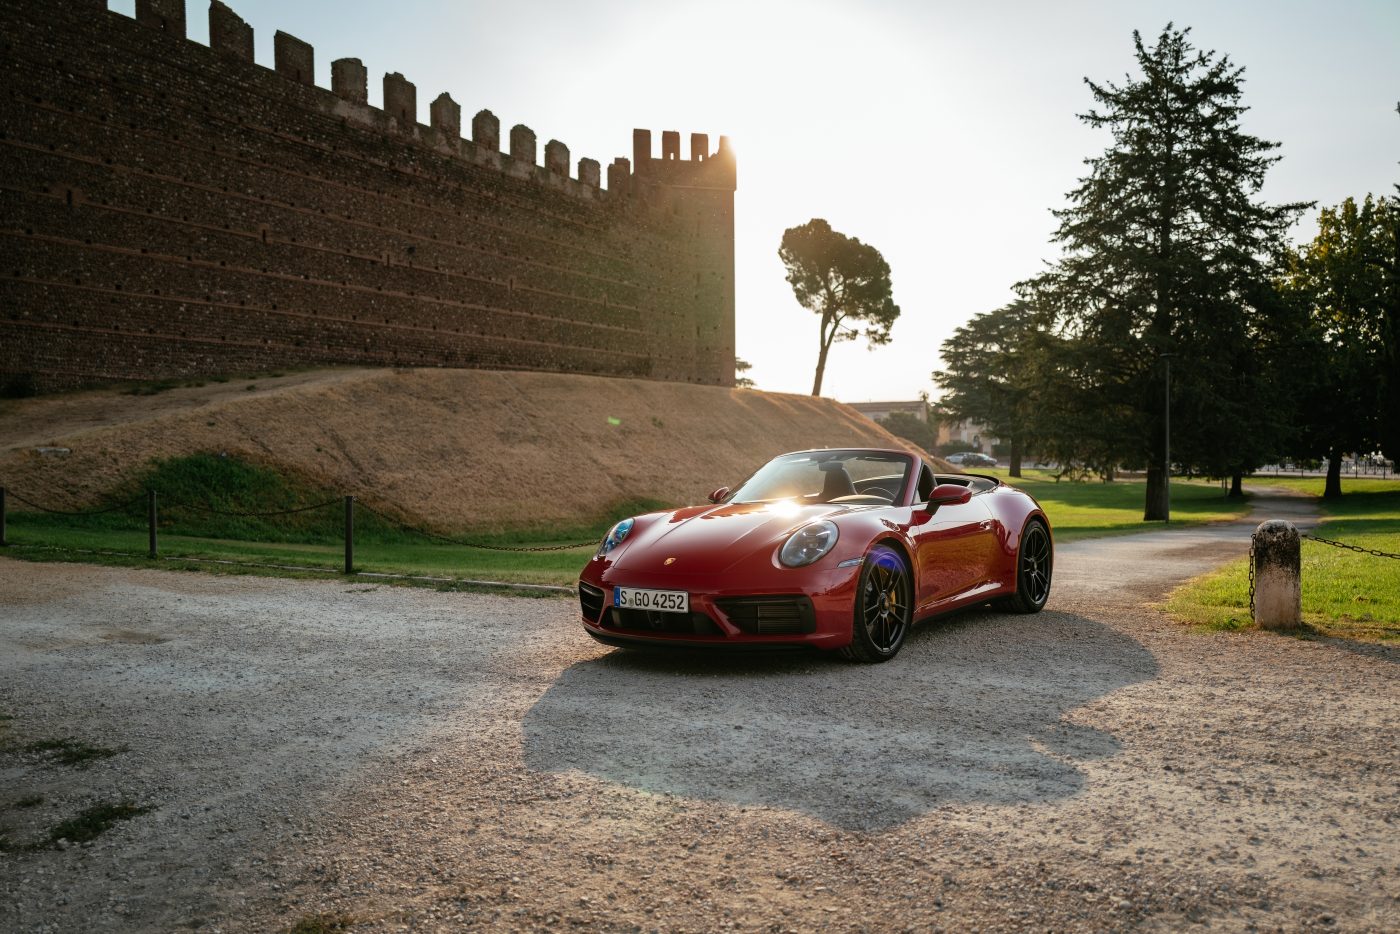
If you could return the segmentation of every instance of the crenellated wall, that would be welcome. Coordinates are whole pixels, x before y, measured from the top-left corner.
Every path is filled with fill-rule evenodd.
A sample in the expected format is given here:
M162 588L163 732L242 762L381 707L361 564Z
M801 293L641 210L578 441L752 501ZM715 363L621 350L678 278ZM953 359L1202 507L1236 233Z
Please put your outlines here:
M680 134L664 132L659 159L647 131L634 131L632 158L612 161L603 190L599 161L573 158L567 146L517 123L503 140L499 118L483 108L470 121L470 139L462 138L462 107L446 91L431 99L428 126L417 123L418 88L403 74L383 76L383 109L367 105L368 73L356 58L333 61L331 90L314 85L315 49L300 38L277 32L273 69L253 62L253 29L219 0L209 6L211 47L185 38L185 0L138 0L135 20L107 10L99 0L9 0L0 47L0 386L58 389L104 382L207 375L335 363L572 371L726 385L733 381L735 163L725 137L711 154L707 136L692 133L689 160L680 159Z

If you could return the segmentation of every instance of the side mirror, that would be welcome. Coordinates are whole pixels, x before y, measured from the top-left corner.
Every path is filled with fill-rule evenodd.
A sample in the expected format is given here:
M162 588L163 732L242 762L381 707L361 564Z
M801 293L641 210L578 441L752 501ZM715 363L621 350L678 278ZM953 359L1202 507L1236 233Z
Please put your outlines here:
M717 489L710 493L708 498L711 503L720 503L730 492L730 488L726 486Z
M932 507L943 505L955 505L964 504L970 501L972 492L970 487L952 483L945 483L935 487L929 496L928 505Z

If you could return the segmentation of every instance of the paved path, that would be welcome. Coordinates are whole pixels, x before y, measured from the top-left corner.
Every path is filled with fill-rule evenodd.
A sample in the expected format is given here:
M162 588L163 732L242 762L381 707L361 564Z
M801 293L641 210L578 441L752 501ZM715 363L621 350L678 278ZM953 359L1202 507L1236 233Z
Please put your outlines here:
M1170 528L1139 534L1077 541L1057 546L1057 563L1052 598L1055 604L1068 597L1075 601L1094 600L1103 605L1131 604L1159 600L1168 590L1228 560L1248 553L1250 538L1258 524L1267 519L1287 519L1304 531L1312 528L1319 522L1315 499L1283 488L1252 488L1251 515L1246 521Z

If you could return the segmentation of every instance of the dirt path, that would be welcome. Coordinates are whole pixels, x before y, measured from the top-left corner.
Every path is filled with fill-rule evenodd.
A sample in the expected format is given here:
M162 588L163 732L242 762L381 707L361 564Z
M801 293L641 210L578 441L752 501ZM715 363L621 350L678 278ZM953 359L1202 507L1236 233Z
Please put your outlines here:
M1286 488L1251 487L1251 513L1246 520L1201 526L1168 528L1161 531L1083 540L1057 547L1056 596L1081 603L1092 599L1098 605L1135 605L1157 601L1179 583L1204 572L1229 559L1248 554L1251 533L1265 519L1284 519L1307 531L1320 521L1315 498Z
M0 855L0 930L272 930L319 910L351 916L363 930L569 927L599 930L953 930L1256 929L1390 931L1400 922L1399 652L1265 635L1191 634L1147 606L1171 583L1244 548L1243 524L1078 543L1061 549L1051 608L1032 619L979 610L918 628L895 664L861 668L818 658L659 658L609 651L583 637L570 602L0 561L0 703L17 744L62 735L130 750L78 770L13 750L0 755L0 822L14 842L29 841L88 802L125 797L155 807L84 846ZM37 793L45 804L17 809L12 802Z

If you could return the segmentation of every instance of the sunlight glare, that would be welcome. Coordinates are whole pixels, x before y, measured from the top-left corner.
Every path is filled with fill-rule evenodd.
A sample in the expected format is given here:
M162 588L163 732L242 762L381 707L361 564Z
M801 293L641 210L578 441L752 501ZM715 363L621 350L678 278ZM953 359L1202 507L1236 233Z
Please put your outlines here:
M792 518L800 513L800 505L795 501L788 499L783 499L770 502L765 505L765 510L777 516L784 518Z

